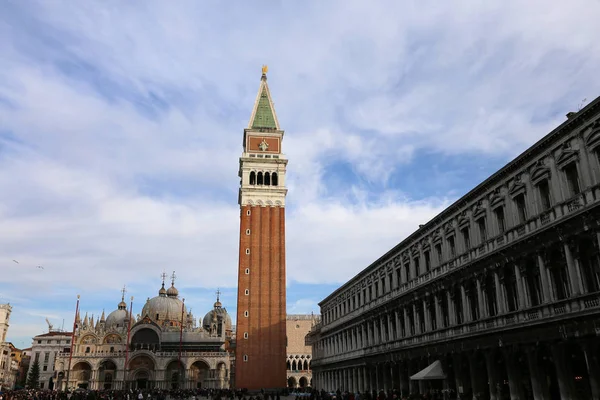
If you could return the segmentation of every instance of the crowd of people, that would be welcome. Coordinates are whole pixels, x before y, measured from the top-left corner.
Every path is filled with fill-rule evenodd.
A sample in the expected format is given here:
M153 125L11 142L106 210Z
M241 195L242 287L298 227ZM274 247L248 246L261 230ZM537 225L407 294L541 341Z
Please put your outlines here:
M323 390L312 390L308 388L301 392L294 392L290 394L287 390L267 392L263 390L258 393L250 393L244 390L214 389L180 390L166 390L156 389L139 391L135 390L88 390L80 389L70 392L33 389L26 389L4 392L0 396L0 400L204 400L279 400L283 397L289 396L297 400L429 400L448 400L457 398L457 394L450 391L431 391L426 394L403 394L396 390L387 391L357 392L356 393L338 390L334 392L327 392Z

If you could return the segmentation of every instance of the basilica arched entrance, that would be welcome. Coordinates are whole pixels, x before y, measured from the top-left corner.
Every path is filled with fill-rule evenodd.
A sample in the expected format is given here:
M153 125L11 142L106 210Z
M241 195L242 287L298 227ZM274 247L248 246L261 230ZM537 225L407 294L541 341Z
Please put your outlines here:
M154 379L155 363L148 355L141 355L132 359L129 364L129 371L130 369L128 386L132 389L148 389L154 387Z
M80 362L75 364L73 368L73 372L75 379L75 386L78 388L88 389L90 382L92 370L91 365L86 362Z
M206 380L209 378L210 368L204 361L197 361L192 364L190 370L190 375L191 387L199 389L207 386Z
M173 360L167 365L165 379L167 383L169 389L182 389L185 376L185 366L181 362L177 360Z
M114 382L116 375L117 368L115 363L111 360L106 360L101 362L98 369L98 373L99 387L106 390L110 390L114 388Z
M308 385L308 379L305 377L301 377L299 380L299 386L302 388L306 388Z

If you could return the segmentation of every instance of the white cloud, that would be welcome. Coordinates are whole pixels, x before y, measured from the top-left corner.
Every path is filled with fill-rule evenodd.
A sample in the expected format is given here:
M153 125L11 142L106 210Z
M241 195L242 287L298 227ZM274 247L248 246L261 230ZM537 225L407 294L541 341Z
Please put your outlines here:
M556 125L584 97L593 98L600 87L596 78L600 55L596 50L600 5L597 1L554 2L536 1L481 2L461 1L445 4L437 2L315 2L299 7L287 1L266 9L241 3L226 10L191 1L174 8L161 2L93 4L65 2L16 2L3 4L0 18L0 143L0 282L4 287L1 295L16 304L10 335L34 335L45 325L24 310L31 309L69 320L73 295L85 288L90 308L113 307L124 283L140 302L157 291L159 272L178 270L178 285L199 317L212 305L213 295L196 288L235 287L238 245L237 171L242 135L258 85L258 69L263 62L270 65L269 79L280 121L286 133L283 146L289 158L288 279L305 283L342 283L373 261L449 203L446 199L418 198L401 187L387 187L388 180L400 163L420 168L418 156L422 151L455 154L483 153L506 158L517 153ZM312 309L315 299L291 301L290 310ZM353 176L334 176L338 164L348 165ZM70 308L60 316L52 306L59 301Z

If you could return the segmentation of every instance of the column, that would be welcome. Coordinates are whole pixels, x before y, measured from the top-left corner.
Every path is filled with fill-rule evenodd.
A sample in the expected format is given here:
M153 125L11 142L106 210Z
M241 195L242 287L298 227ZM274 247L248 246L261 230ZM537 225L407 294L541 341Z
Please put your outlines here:
M431 331L429 310L428 303L427 305L428 302L425 298L422 302L423 312L424 319L425 319L424 323L425 329L426 332Z
M434 305L436 312L436 321L437 329L441 329L444 327L443 320L444 322L443 315L443 308L441 307L440 300L437 293L433 296Z
M579 278L576 269L574 260L568 243L564 243L563 247L564 247L565 256L567 263L569 278L571 285L572 293L572 297L581 293L579 282Z
M449 323L451 326L456 325L456 315L455 306L451 293L451 289L449 289L446 293L448 306L449 318Z
M523 310L526 307L524 291L523 286L523 280L521 274L521 272L519 266L515 263L513 266L516 279L516 283L518 296L519 310Z
M556 369L561 399L570 399L574 398L575 392L574 383L572 379L572 376L569 365L566 360L563 347L559 345L552 345L551 347L554 363Z
M367 392L369 389L369 385L367 377L367 367L365 366L363 367L362 368L362 373L363 377L362 382L362 388L363 392Z
M514 356L512 352L508 350L504 350L504 355L506 367L509 380L509 384L510 398L513 400L525 400L525 393L523 387L521 383L521 377L517 363L515 361Z
M479 393L483 393L488 390L487 383L485 378L481 372L481 366L477 365L477 360L476 353L474 353L469 355L469 369L471 380L471 386L474 394Z
M405 324L406 336L409 337L412 335L411 330L410 320L408 314L408 307L404 307L403 310Z
M386 312L387 323L388 329L388 341L391 341L395 339L394 335L393 334L393 328L392 324L391 315L389 312Z
M597 359L594 355L594 343L590 340L582 343L582 348L586 361L592 394L592 400L600 400L600 366Z
M398 338L402 337L402 332L400 320L399 311L398 309L394 310L394 315L396 326L396 338Z
M501 377L498 370L498 365L495 358L496 353L493 349L492 351L486 351L484 354L486 362L486 367L488 375L488 388L490 395L490 400L501 400L501 394L499 391L501 383Z
M536 349L531 347L527 347L526 351L528 366L530 372L533 395L535 400L541 400L550 399L550 395L548 386L546 383L546 376L545 372L541 370L537 357Z
M484 296L483 295L481 285L481 277L476 277L476 288L477 292L478 306L480 318L481 319L485 318L487 315L487 310L485 306Z
M465 289L463 284L461 282L460 287L461 297L462 303L462 307L463 315L465 322L471 321L472 319L470 315L468 303Z
M549 287L548 273L542 255L539 253L537 253L537 259L542 289L542 302L545 303L552 301L550 293Z
M496 299L498 314L503 314L505 311L503 297L499 276L497 271L494 271L494 279L495 287Z
M394 380L394 364L390 364L390 371L389 369L390 377L390 389L394 389L396 386Z
M420 324L419 315L417 312L416 302L412 304L412 306L413 318L415 326L415 332L417 335L421 333Z

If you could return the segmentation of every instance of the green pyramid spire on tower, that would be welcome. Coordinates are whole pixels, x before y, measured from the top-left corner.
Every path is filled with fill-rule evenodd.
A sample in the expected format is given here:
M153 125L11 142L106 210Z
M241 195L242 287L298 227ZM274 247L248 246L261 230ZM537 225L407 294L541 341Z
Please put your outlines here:
M263 85L258 103L256 112L254 116L251 127L254 128L267 128L276 129L276 125L274 115L270 103L268 96L266 87Z
M266 73L268 70L266 66L263 65L261 81L257 98L255 104L252 119L248 128L255 129L265 128L270 129L279 129L269 89L268 89Z

